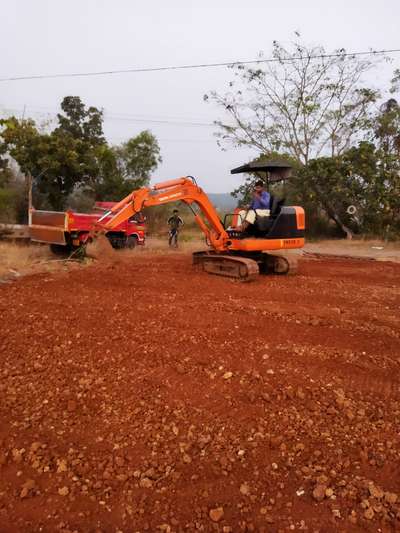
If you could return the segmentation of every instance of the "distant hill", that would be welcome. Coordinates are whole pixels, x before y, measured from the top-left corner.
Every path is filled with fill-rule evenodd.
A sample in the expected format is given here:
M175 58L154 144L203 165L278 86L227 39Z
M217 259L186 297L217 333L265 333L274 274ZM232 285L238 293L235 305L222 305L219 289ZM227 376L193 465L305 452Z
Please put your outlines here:
M231 196L230 193L207 193L211 201L216 208L222 211L232 211L237 205L237 199Z

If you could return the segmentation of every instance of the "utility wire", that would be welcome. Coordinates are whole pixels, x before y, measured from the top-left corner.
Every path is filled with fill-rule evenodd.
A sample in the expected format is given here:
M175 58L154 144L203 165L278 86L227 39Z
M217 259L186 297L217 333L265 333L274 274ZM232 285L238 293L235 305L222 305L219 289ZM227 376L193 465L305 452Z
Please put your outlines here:
M104 112L104 120L122 121L142 123L161 124L187 126L215 127L214 123L198 122L194 122L186 121L161 119L140 117L129 116L129 115L124 116L120 116ZM53 118L57 117L57 113L53 111L52 112L46 111L36 111L32 107L30 113L47 117L52 116ZM0 113L4 112L9 113L16 112L20 112L22 109L12 108L0 108ZM26 106L24 112L26 115Z
M189 122L183 121L174 121L166 120L148 119L128 117L121 117L110 115L105 112L104 117L105 119L114 120L130 121L132 122L147 123L168 124L177 125L200 126L213 127L216 126L212 123Z
M340 57L371 55L399 53L400 49L387 49L385 50L375 50L346 53L319 54L317 55L290 57L286 58L273 58L242 61L237 61L214 63L208 63L185 65L179 65L160 67L154 67L134 68L119 70L100 71L94 72L68 73L56 74L11 77L5 78L0 78L0 82L29 80L80 77L100 76L131 73L136 73L157 72L178 70L208 68L221 67L236 65L255 64L266 63L283 62L306 59L318 59Z
M181 122L193 124L202 123L199 125L214 125L208 121L208 123L202 122L203 118L197 118L185 116L145 115L134 113L124 113L112 111L107 108L101 108L104 118L107 114L107 118L114 118L117 120L121 119L125 120L129 119L136 120L143 120L147 121L149 120L164 121ZM0 105L0 111L14 111L21 112L25 107L25 111L29 108L31 112L56 116L62 113L61 108L56 109L52 107L41 106L36 104L29 104L25 103L23 104L17 104L19 108L11 107L5 107Z
M215 126L212 124L204 123L174 122L170 122L165 120L141 119L118 117L114 117L115 120L126 120L134 122L138 122L147 123L147 122L156 123L178 125L203 126ZM172 143L182 142L189 143L215 143L215 139L181 139L161 138L157 137L157 140L161 142ZM45 117L52 116L51 120L54 121L57 114L53 112L35 111L31 111L36 115L41 115ZM0 115L5 112L9 114L13 112L20 112L21 108L0 108ZM130 137L127 135L123 137L107 137L112 141L120 142L125 141ZM109 120L110 116L105 116L105 119Z

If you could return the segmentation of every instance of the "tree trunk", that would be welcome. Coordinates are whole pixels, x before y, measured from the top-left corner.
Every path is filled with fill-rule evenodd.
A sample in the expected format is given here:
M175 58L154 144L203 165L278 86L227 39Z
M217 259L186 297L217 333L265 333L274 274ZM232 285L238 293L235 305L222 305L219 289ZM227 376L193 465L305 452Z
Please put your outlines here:
M352 230L345 225L342 221L340 217L336 212L336 211L330 203L324 196L321 192L318 186L315 183L315 191L320 198L320 202L330 218L332 219L346 236L346 239L350 240L353 238L353 234Z
M351 240L353 237L353 233L341 220L339 216L330 205L326 205L324 206L326 210L328 215L337 225L346 236L346 239Z

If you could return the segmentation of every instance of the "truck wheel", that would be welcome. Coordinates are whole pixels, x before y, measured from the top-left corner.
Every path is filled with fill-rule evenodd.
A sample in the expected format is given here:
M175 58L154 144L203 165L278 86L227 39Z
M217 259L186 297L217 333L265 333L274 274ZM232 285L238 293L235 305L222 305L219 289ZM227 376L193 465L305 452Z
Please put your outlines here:
M125 246L123 245L125 244L121 243L121 239L116 236L112 235L106 235L106 236L110 243L112 247L112 248L117 250L122 248Z
M71 251L70 247L67 245L54 244L50 244L50 249L52 253L58 256L60 256L65 257L69 255Z
M128 237L126 243L126 247L129 249L133 249L137 246L138 242L138 240L136 236L133 235Z

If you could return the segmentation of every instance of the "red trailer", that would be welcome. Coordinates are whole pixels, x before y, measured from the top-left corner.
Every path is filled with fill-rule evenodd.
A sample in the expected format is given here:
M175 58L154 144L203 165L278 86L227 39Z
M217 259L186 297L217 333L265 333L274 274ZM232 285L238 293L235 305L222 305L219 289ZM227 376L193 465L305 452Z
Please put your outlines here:
M87 214L70 211L62 212L44 211L31 209L29 213L29 229L30 239L35 242L48 243L54 253L71 252L86 244L90 232L95 222L109 209L113 206L116 202L96 202L93 213ZM137 245L145 245L145 231L144 218L140 213L118 225L106 234L112 246L117 249L126 248L133 248ZM109 216L103 220L107 221Z

